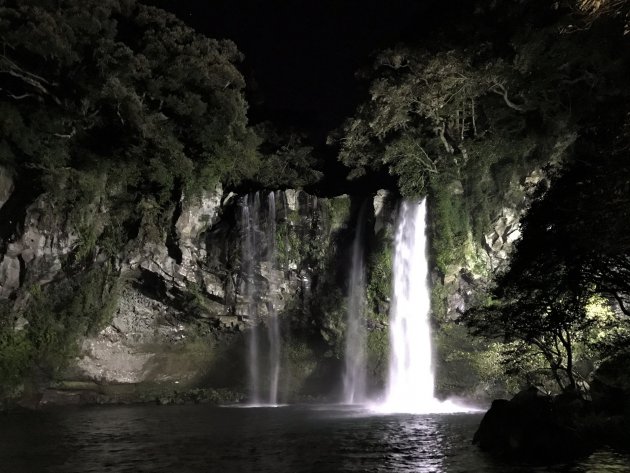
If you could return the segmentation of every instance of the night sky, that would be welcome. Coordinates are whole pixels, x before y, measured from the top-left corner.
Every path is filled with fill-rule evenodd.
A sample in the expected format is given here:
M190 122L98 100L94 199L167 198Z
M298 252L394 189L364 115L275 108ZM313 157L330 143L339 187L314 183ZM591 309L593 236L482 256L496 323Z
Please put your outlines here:
M329 131L340 125L344 117L351 115L357 103L364 97L367 84L356 79L355 74L360 68L369 66L372 52L402 42L417 42L430 35L432 30L450 14L443 0L320 0L316 1L298 0L155 0L150 3L171 11L187 23L210 37L233 39L246 58L241 69L247 79L251 121L272 120L278 124L308 131L315 141L321 143Z

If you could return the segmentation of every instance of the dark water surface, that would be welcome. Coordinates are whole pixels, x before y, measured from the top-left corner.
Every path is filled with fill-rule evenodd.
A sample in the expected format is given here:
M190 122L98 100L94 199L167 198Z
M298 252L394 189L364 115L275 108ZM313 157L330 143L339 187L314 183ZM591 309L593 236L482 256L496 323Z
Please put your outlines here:
M481 418L480 414L424 415L374 415L364 411L330 407L298 406L271 408L221 408L205 406L132 406L65 409L43 412L0 415L0 473L87 473L92 472L133 473L270 472L277 473L322 472L494 472L501 473L524 472L630 472L630 457L603 450L575 464L540 467L507 465L491 460L469 444Z

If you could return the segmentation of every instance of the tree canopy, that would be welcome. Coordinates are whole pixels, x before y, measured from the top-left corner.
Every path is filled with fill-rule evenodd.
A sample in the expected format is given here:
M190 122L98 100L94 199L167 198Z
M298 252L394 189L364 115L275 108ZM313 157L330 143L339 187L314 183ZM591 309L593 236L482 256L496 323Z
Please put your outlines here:
M125 184L140 188L152 188L158 197L167 196L179 178L185 185L193 185L196 179L210 179L234 182L251 173L255 135L246 128L246 105L242 92L245 82L234 64L241 59L234 43L204 38L166 12L129 1L112 1L79 3L67 1L2 2L0 29L2 33L3 53L1 57L2 91L2 162L18 169L28 167L52 174L68 168L80 171L106 167L124 170Z

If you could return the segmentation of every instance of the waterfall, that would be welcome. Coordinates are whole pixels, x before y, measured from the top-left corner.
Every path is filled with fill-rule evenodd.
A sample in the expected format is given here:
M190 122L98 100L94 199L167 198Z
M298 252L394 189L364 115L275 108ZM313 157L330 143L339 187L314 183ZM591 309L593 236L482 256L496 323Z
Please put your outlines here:
M400 209L395 239L395 252L393 266L393 296L390 317L390 361L386 405L397 411L408 412L431 410L437 402L434 397L434 379L432 365L431 335L429 318L430 306L430 294L427 282L428 274L428 265L426 255L425 219L426 215L426 200L418 204L403 202Z
M276 307L275 295L277 291L277 282L274 273L277 258L275 241L276 237L276 217L275 196L273 192L268 195L266 214L262 211L260 196L257 192L244 198L241 202L241 226L242 230L241 253L241 276L244 282L242 293L245 299L248 314L252 324L247 337L247 353L249 401L251 405L275 405L278 401L278 388L280 373L280 359L281 343L280 330ZM262 317L266 318L267 330L266 346L261 323ZM263 285L260 279L266 279L267 284ZM266 308L266 315L261 309Z
M260 403L259 382L259 345L257 325L258 321L258 314L257 293L255 280L257 245L257 233L259 209L260 203L258 193L243 198L241 205L241 226L243 233L241 245L241 275L244 281L244 288L243 293L246 299L248 315L253 325L247 337L248 347L248 382L250 403Z
M434 397L434 376L432 362L432 351L430 317L430 292L428 284L428 263L426 255L426 200L419 203L403 202L400 207L395 238L395 252L393 264L393 294L390 312L390 355L388 384L384 403L376 408L382 412L425 413L475 411L474 407L462 405L449 400L442 402Z
M277 283L273 277L273 270L276 264L277 259L276 244L276 215L275 194L271 191L268 196L267 230L266 234L267 248L267 260L269 263L269 295L268 312L269 316L268 321L269 362L269 403L274 405L278 403L278 388L280 369L280 344L281 344L279 323L276 308Z
M359 213L356 225L356 231L352 247L352 258L350 271L348 300L346 324L345 349L343 387L343 401L348 404L360 403L366 401L366 352L367 334L365 312L365 277L363 235L367 205L364 204Z

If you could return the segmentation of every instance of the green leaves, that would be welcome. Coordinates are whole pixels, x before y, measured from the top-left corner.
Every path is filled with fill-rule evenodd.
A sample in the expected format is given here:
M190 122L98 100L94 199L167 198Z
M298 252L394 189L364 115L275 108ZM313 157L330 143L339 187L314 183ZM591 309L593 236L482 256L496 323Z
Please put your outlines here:
M369 100L359 108L357 114L343 125L339 159L345 164L354 168L352 175L360 175L367 170L385 168L398 177L399 187L404 196L427 195L430 175L438 173L463 174L470 162L480 160L489 165L515 152L506 145L509 141L522 139L524 134L523 100L517 92L518 74L507 64L499 58L479 60L480 56L488 57L488 45L481 44L465 49L455 49L433 53L427 51L401 47L384 51L376 58ZM497 152L490 154L477 152L488 142Z
M313 148L307 144L307 140L305 136L295 131L281 132L268 122L256 125L256 132L261 138L261 148L260 167L255 178L264 186L272 189L289 188L299 188L316 183L323 176L317 169L319 163L312 153Z
M175 179L186 183L195 181L198 172L214 182L197 183L193 186L211 185L219 179L235 183L252 171L234 165L245 155L253 155L257 143L247 126L245 102L242 93L244 81L234 64L241 57L233 43L205 38L166 12L130 2L91 1L81 6L67 0L54 8L45 2L19 7L9 2L3 9L1 28L5 49L0 61L0 96L3 120L0 124L5 140L2 162L15 167L36 167L49 172L68 165L90 173L93 165L87 165L84 156L89 155L114 167L124 161L138 163L145 182L139 186L143 189L155 189L157 196L171 193Z

